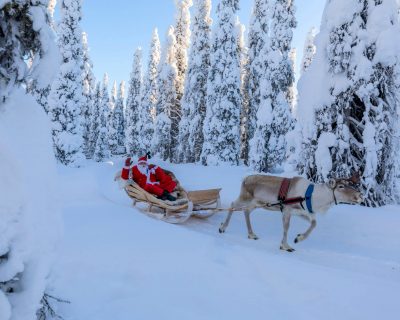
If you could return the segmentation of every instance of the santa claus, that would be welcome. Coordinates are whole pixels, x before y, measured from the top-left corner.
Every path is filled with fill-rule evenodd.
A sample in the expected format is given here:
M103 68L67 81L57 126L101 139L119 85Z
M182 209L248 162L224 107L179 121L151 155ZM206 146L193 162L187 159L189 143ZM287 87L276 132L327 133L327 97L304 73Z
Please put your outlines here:
M139 158L137 164L134 166L132 160L129 156L125 161L125 166L122 170L121 177L124 181L131 180L135 181L140 187L150 193L156 195L159 199L172 201L176 201L176 197L172 196L171 193L175 190L177 183L172 180L171 176L165 173L163 169L158 166L152 164L148 165L148 155Z

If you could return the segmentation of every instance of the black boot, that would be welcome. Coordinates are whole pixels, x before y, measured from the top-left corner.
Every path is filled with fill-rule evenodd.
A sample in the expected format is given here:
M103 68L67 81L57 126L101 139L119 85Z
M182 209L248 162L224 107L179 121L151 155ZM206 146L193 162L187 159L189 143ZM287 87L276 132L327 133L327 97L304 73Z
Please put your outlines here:
M178 199L176 197L172 196L169 192L165 191L164 192L162 196L163 197L165 198L162 200L175 201Z
M161 195L156 197L159 199L164 201L167 200L167 195L165 190L164 193Z

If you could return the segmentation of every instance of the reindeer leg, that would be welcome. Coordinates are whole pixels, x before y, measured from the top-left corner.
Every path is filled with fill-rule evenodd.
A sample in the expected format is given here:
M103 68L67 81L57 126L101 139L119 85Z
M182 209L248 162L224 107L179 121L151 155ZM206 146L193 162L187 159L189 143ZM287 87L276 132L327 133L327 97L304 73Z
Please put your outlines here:
M311 216L311 217L307 215L308 216L304 216L310 221L310 226L306 231L306 232L302 234L298 234L295 239L294 242L297 243L306 239L310 234L316 226L316 221L314 216Z
M283 211L282 221L283 223L283 237L281 243L280 249L283 250L290 252L296 251L288 245L287 241L287 237L288 231L290 224L290 220L291 216L290 212L286 211Z
M248 208L244 211L245 217L248 233L248 237L249 239L258 240L258 236L253 232L250 219L250 214L254 208Z
M233 207L231 207L228 212L228 214L226 218L225 222L221 223L221 225L219 229L219 233L225 233L225 231L228 226L230 222L230 220L234 210Z

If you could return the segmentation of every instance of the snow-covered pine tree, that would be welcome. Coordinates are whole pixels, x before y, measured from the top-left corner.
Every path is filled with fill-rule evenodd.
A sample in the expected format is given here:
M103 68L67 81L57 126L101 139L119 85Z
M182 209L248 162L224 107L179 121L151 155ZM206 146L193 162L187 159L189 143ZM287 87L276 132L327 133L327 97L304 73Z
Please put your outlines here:
M142 104L140 109L139 120L140 145L139 154L143 154L152 149L151 145L154 132L154 123L156 111L156 106L158 98L158 68L160 60L160 42L157 29L155 29L153 33L150 49L150 55L148 61L147 73L144 81L142 97Z
M157 111L154 136L152 144L154 154L158 154L163 160L172 159L177 150L177 140L172 139L172 125L173 121L172 117L172 113L176 106L177 102L176 84L178 72L177 70L175 50L176 46L176 41L174 32L174 28L170 26L167 33L167 37L160 64L159 81L159 89L162 93L159 98L157 104Z
M61 164L77 166L82 161L83 157L82 120L81 112L85 99L83 93L83 80L82 76L83 64L83 57L82 34L80 27L81 13L81 9L82 5L81 0L72 0L68 1L62 0L61 5L61 21L58 26L58 42L62 57L62 64L58 75L52 86L49 99L49 112L50 118L53 124L53 133L54 149L56 157Z
M245 31L246 29L244 25L240 23L239 17L237 17L236 25L237 29L237 33L238 53L240 58L241 78L241 86L242 104L240 120L240 132L241 150L240 157L247 165L248 159L248 140L247 119L249 103L249 98L247 90L248 72L248 49L245 44Z
M92 155L93 155L90 151L90 132L92 124L92 114L94 105L95 85L95 78L92 69L93 69L93 65L89 55L89 51L88 44L87 35L84 31L82 34L83 54L83 87L84 103L82 111L83 121L83 128L84 150L85 155L88 159Z
M112 116L112 126L114 130L115 134L114 140L116 141L116 146L113 154L118 155L125 154L125 130L124 107L125 84L123 80L118 87L117 97L115 105Z
M293 81L288 91L288 101L293 115L294 112L294 108L296 103L296 89L294 80L296 72L297 51L297 49L296 48L292 48L290 51L289 56L291 68L293 76ZM292 120L295 121L295 119Z
M116 154L117 144L116 135L116 129L114 126L115 124L113 120L113 117L116 104L117 96L117 85L115 80L114 82L111 90L111 94L109 97L109 103L108 105L109 109L107 125L109 147L111 154Z
M293 117L293 125L290 131L286 135L287 144L286 157L286 162L287 166L284 169L292 171L297 169L301 150L301 130L300 125L297 120L295 116L296 115L297 95L296 85L297 84L293 83L289 90L288 100L290 105ZM296 72L297 50L293 47L289 56L291 61L291 65L293 74L297 73Z
M37 74L31 74L28 79L26 87L27 91L33 95L37 101L44 109L47 113L49 109L49 96L51 88L51 85L54 79L55 74L49 77L48 71L43 70ZM56 0L49 0L47 7L47 17L49 25L54 29L55 24L54 21L54 17L53 17L56 4ZM34 57L30 56L28 65L35 63ZM57 70L59 66L58 65L58 61L53 62L54 65L52 69ZM50 45L56 45L55 41L51 40L46 42Z
M260 53L264 57L267 68L266 72L259 81L261 93L259 106L256 115L257 122L256 131L253 138L250 143L251 157L250 161L253 168L258 171L270 172L282 165L285 160L287 152L287 146L286 135L293 127L293 118L291 113L290 98L290 90L294 81L294 76L291 62L289 57L293 35L293 30L296 26L294 0L277 0L269 3L271 15L270 32L270 45L264 46Z
M270 8L268 4L272 0L255 0L251 17L248 36L248 67L247 80L245 84L248 98L248 104L245 129L247 136L242 149L242 156L244 159L248 159L249 148L249 143L253 138L256 127L257 119L256 115L261 103L261 86L260 79L266 76L267 72L266 56L262 54L270 44L269 33L269 12Z
M37 1L20 0L0 1L0 163L0 192L1 196L0 215L0 320L21 319L36 319L36 314L48 283L49 274L53 259L54 247L57 242L59 210L54 204L54 179L56 175L56 166L52 145L50 124L47 116L40 105L24 91L28 82L40 79L45 83L49 83L58 69L57 46L50 26L47 11L47 0ZM32 64L27 64L25 59L30 56Z
M101 102L99 111L98 130L98 134L95 147L94 158L95 161L100 162L107 160L111 157L111 153L109 147L108 130L109 126L108 125L110 110L110 100L108 90L108 76L109 75L105 74L103 79L103 83L101 91Z
M180 123L179 138L179 147L180 161L187 162L199 162L204 140L203 129L203 125L206 112L207 80L210 64L210 45L211 27L212 21L210 17L211 7L211 0L194 0L194 16L191 33L191 44L187 73L185 80L184 93L182 100L182 118Z
M239 8L239 0L220 0L217 7L217 17L215 27L213 31L211 53L210 59L211 63L207 86L207 108L204 129L204 143L201 157L203 164L212 165L216 165L224 163L236 164L237 166L240 154L240 116L242 104L241 93L241 81L240 58L238 53L236 19L236 14Z
M176 90L177 98L176 102L170 111L171 127L171 144L177 147L172 148L172 153L170 157L172 162L182 162L183 160L179 152L179 128L182 115L182 102L181 102L184 92L184 87L185 79L188 63L188 50L190 42L190 37L191 33L190 28L190 12L189 10L192 4L192 0L175 0L176 6L177 8L175 29L175 49L174 47L177 71L176 80Z
M36 57L42 50L45 54L44 43L38 40L41 36L40 32L36 31L32 28L23 28L24 23L29 24L33 24L29 16L32 5L26 5L27 1L23 1L16 3L13 1L2 1L0 8L1 19L0 22L1 33L0 70L0 103L4 103L10 92L13 88L26 81L29 70L29 66L24 61L24 55L28 53L32 50ZM44 0L36 4L39 8L46 4ZM18 21L18 15L22 17ZM18 29L13 29L16 25ZM23 32L19 33L20 28Z
M307 70L311 63L315 55L316 51L316 47L314 43L314 41L316 33L316 30L313 26L308 33L307 36L304 46L303 56L301 64L301 73L303 73Z
M398 115L399 102L397 81L400 56L399 43L393 41L400 32L398 12L400 7L396 0L360 0L353 2L331 0L326 3L320 34L316 38L317 53L307 72L302 75L299 84L299 114L303 130L302 172L315 181L324 181L330 177L347 177L354 171L361 172L361 184L365 199L365 204L373 206L387 204L398 200L397 178L398 174L395 162L399 158ZM338 17L336 10L339 4L345 14ZM308 119L304 114L314 114Z
M142 92L143 82L142 59L142 49L138 48L135 52L134 57L132 71L130 77L128 93L126 104L126 117L125 126L126 144L126 153L129 155L138 155L141 148L140 145L139 118L139 114L141 106Z
M191 21L190 10L189 10L192 5L192 0L175 0L177 8L175 31L176 45L175 51L176 57L176 62L178 74L177 75L177 89L178 99L180 100L183 94L184 90L184 84L185 78L188 62L187 52L189 48L190 44L190 35L191 37L190 25Z
M89 147L87 151L87 155L89 159L93 159L97 141L99 135L100 115L101 110L102 98L101 84L102 83L98 82L95 89L93 96L93 100L92 111L90 115L90 119L89 142Z

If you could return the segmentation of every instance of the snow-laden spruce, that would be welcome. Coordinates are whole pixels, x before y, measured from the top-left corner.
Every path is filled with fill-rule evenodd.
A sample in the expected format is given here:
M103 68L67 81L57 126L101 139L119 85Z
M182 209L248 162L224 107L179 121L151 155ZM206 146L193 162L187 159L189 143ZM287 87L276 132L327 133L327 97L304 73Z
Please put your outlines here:
M139 117L141 105L143 80L142 61L142 48L137 48L134 55L132 70L130 77L126 106L125 133L126 138L125 142L126 152L129 155L137 155L141 148L139 138L140 140L139 123Z
M187 52L189 48L191 35L190 26L191 21L190 10L189 10L192 5L192 0L175 0L177 9L176 17L175 32L176 43L175 46L176 64L178 74L177 75L177 84L176 82L177 89L176 89L179 101L181 99L184 91L184 84L186 72L188 64L188 56Z
M55 33L49 31L46 36L47 37L46 44L49 48L42 50L40 59L38 59L38 55L30 55L27 64L32 65L37 64L40 60L41 65L46 67L41 67L39 71L37 68L30 68L30 73L26 81L26 86L27 92L31 93L39 104L43 107L47 113L49 109L49 96L51 89L51 85L54 80L55 74L59 67L60 61L60 57L57 50L50 48L57 46L55 39ZM47 22L53 29L54 25L53 13L55 4L53 0L48 3ZM32 37L27 45L30 46L35 47L34 41ZM50 51L54 52L54 54L50 55L45 54ZM43 5L46 1L42 1ZM19 37L24 38L20 34ZM8 42L9 46L12 42ZM23 4L24 0L20 3ZM9 33L10 35L14 33Z
M210 64L210 45L211 27L212 21L210 17L211 7L211 0L194 0L194 17L191 29L191 45L187 73L185 80L184 93L182 101L182 117L179 126L179 153L180 161L187 162L199 162L204 140L203 131L203 125L206 112L207 80Z
M241 81L240 58L238 51L236 21L236 15L239 8L239 0L220 0L217 6L217 18L213 31L211 53L210 59L211 63L207 86L207 108L203 131L204 135L204 143L201 157L203 164L212 165L216 165L226 163L237 165L238 163L240 151L240 114L242 105L241 92Z
M125 145L124 112L124 90L125 84L123 80L119 86L118 93L116 90L116 83L114 83L112 93L110 115L110 119L109 142L110 150L113 155L118 155L125 154Z
M160 61L161 50L160 46L160 42L157 29L155 29L153 33L150 49L150 55L148 59L147 73L146 74L143 86L142 101L139 116L139 124L138 124L140 136L140 145L139 154L143 154L150 150L151 150L151 145L154 132L154 122L159 92L158 89L158 68Z
M240 59L241 81L241 88L242 104L240 118L240 138L241 146L240 157L247 165L248 161L248 135L247 124L248 116L249 98L247 90L248 84L248 49L245 44L245 33L246 29L244 24L241 23L238 16L237 17L236 25L237 31L237 40L238 52Z
M175 0L176 6L177 7L175 28L174 29L176 41L175 46L175 50L177 69L177 84L176 82L177 89L176 89L178 96L179 102L184 92L184 84L186 72L188 64L188 51L190 43L190 38L191 34L190 27L191 21L190 10L189 10L192 5L192 0Z
M118 91L117 96L116 108L114 112L114 118L115 116L115 112L117 111L119 115L117 118L119 120L117 128L118 153L119 155L124 154L126 153L125 144L125 120L124 116L125 112L125 81L121 81Z
M307 70L311 63L315 55L316 51L316 47L314 43L316 34L316 30L313 26L308 33L307 36L304 46L302 62L301 63L301 73L303 73Z
M101 109L102 101L102 93L101 84L102 83L98 82L95 89L93 96L93 100L92 111L90 115L90 120L89 143L87 153L88 158L91 159L94 157L94 153L96 148L97 140L99 136L100 118Z
M249 147L249 141L253 138L256 127L257 118L256 115L261 102L261 85L260 80L262 76L266 77L267 70L266 57L260 53L267 51L265 47L270 45L269 34L269 8L268 4L271 0L255 0L251 17L248 36L248 71L246 84L246 88L248 99L248 104L245 127L246 134L247 136L244 142L244 157L248 159Z
M58 42L62 58L62 64L58 75L52 85L49 100L49 115L52 122L54 149L57 160L64 165L69 165L78 166L83 158L82 118L81 111L85 103L85 98L83 94L83 56L82 33L80 26L82 1L80 0L61 1L61 21L58 25Z
M294 109L296 104L296 83L293 81L290 86L288 92L288 100L292 113L294 113ZM289 53L289 59L291 68L291 72L295 78L296 70L297 52L297 48L292 48ZM295 119L292 120L295 121Z
M188 52L190 41L190 37L191 33L190 28L191 19L189 10L192 5L192 0L176 0L175 2L177 7L175 29L174 27L175 37L175 49L174 47L177 71L176 80L176 87L177 101L170 111L171 127L171 144L179 146L176 149L175 147L171 155L171 161L178 163L183 161L182 155L179 151L180 139L179 133L182 114L182 99L184 92L185 77L186 75L188 64Z
M113 120L114 110L116 105L117 95L117 85L115 80L113 84L109 98L108 108L109 108L108 114L107 127L108 140L109 148L111 154L116 154L117 146L117 140L116 135L117 137L116 129L114 125L116 124Z
M167 33L166 42L163 51L162 58L160 64L159 79L158 83L160 92L162 92L159 97L157 104L156 113L155 130L152 144L153 148L153 153L159 155L161 159L165 160L169 159L169 160L173 159L177 151L177 141L172 138L173 130L172 126L175 108L178 102L177 99L176 84L178 73L176 62L176 55L175 51L176 45L176 40L174 32L174 28L170 26Z
M251 107L253 113L256 110L256 126L254 135L250 143L250 162L252 167L258 171L270 172L275 170L282 165L286 158L287 150L286 134L293 128L293 118L291 113L290 96L290 88L293 86L294 76L292 65L290 58L291 44L293 36L293 30L296 26L294 1L288 0L267 1L271 18L269 33L269 45L267 41L260 49L261 63L264 64L265 72L261 73L258 80L260 91L258 107ZM249 99L252 100L251 94Z
M108 75L105 73L101 90L100 106L99 111L98 130L98 134L95 147L94 158L97 162L101 162L107 160L111 157L111 153L109 148L108 131L109 125L108 125L110 114L110 99L108 91Z
M399 139L399 77L400 43L396 40L400 32L399 17L399 3L395 0L372 1L362 0L355 2L340 0L331 0L326 4L320 32L316 38L316 55L308 70L303 74L298 86L300 94L298 114L303 128L303 150L300 170L315 181L323 181L333 176L341 177L350 175L354 171L361 172L361 183L367 205L380 205L398 201L399 192L396 186L398 177Z
M89 51L87 35L84 31L82 34L83 54L83 90L84 102L82 111L83 121L83 126L84 152L87 158L90 158L92 154L90 151L90 133L92 122L93 117L92 116L94 104L95 86L95 78L93 72L93 65L89 55Z
M47 12L47 1L21 1L0 1L0 168L0 192L1 196L0 215L0 320L35 320L37 311L41 306L40 302L48 284L48 277L59 232L59 210L55 204L54 193L56 189L56 166L52 145L50 122L42 107L29 95L24 92L29 80L45 84L50 83L58 69L53 63L57 58L58 54ZM33 64L25 64L27 51L31 55Z

